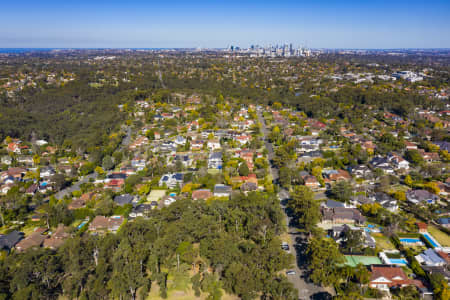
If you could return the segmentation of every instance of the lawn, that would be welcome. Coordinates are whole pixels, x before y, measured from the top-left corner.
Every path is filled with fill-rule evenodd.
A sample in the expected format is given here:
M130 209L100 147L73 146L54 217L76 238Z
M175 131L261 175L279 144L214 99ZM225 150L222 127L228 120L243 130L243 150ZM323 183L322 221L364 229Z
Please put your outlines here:
M397 191L401 191L405 192L409 190L410 188L408 186L399 184L395 184L397 185L392 185L390 188L389 192L392 193L396 192Z
M440 230L436 227L432 225L429 225L428 228L429 233L444 247L450 247L450 236Z
M196 297L194 292L190 286L189 289L185 291L173 290L169 290L167 299L186 300L204 300L208 298L208 294L207 293L203 293L199 296L201 297ZM151 290L146 300L160 300L164 299L159 296L159 288L157 284L153 282L151 289ZM222 289L222 295L221 299L224 300L235 300L239 299L239 298L233 295L226 294Z
M380 233L372 233L372 237L374 237L376 244L380 249L387 250L394 250L396 249L394 245L390 242L389 238Z
M147 197L147 202L150 203L153 201L158 201L166 194L166 190L152 190L148 196Z
M216 169L208 169L208 174L215 175L219 174L221 171L222 170Z

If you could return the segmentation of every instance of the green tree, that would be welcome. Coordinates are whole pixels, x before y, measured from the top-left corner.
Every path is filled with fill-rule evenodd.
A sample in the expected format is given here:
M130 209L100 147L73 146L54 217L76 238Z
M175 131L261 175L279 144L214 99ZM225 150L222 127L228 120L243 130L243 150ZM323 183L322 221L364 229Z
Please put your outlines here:
M340 181L338 182L332 186L331 191L332 196L336 199L342 201L349 201L352 194L352 187L350 183L346 181Z
M249 172L250 172L246 162L244 162L240 164L239 169L239 174L242 176L248 176Z
M111 157L112 156L107 155L103 158L102 163L102 165L103 169L107 171L112 169L114 167L114 163Z
M309 231L313 230L320 219L319 202L314 199L314 193L308 187L304 186L295 186L294 190L291 194L291 198L288 203L288 207L292 210L294 214L294 218L296 222L301 229L305 231Z
M424 160L422 156L418 150L413 149L411 150L407 150L405 153L405 158L411 163L415 165L419 165L419 164L423 163Z
M308 264L309 278L315 283L323 286L327 286L339 283L341 274L338 271L337 265L343 263L344 259L338 248L333 240L329 238L318 237L311 238L306 252L308 259Z

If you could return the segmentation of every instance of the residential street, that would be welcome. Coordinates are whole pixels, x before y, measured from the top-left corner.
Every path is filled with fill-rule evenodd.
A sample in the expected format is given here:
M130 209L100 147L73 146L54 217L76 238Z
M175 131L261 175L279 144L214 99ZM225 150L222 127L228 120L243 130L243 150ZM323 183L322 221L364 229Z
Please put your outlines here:
M98 174L94 172L85 176L72 185L64 189L63 189L55 194L56 199L62 199L65 195L69 195L74 191L79 190L81 184L89 182L90 179L93 178L95 179L97 175Z
M261 111L257 111L259 121L262 125L261 129L264 136L265 146L268 151L268 158L271 164L270 172L273 178L273 182L279 186L278 196L280 200L280 204L285 215L286 219L286 223L288 226L288 232L290 236L290 240L288 242L291 252L296 258L295 271L297 275L289 275L287 276L289 280L299 292L299 299L311 299L313 296L315 300L318 295L323 295L325 296L328 291L321 287L306 281L303 277L303 271L299 267L299 262L301 262L302 258L297 252L298 246L296 239L299 235L295 227L291 226L291 218L286 213L285 201L290 197L289 191L278 185L278 170L272 164L272 160L274 156L274 150L272 145L267 138L268 134L264 119L262 116Z
M89 182L90 178L96 179L98 174L94 172L85 176L72 185L63 189L55 194L56 199L60 199L64 198L65 195L69 195L74 191L79 190L81 184ZM122 151L130 144L132 131L130 126L126 126L126 134L122 141L121 145L120 146L120 150Z

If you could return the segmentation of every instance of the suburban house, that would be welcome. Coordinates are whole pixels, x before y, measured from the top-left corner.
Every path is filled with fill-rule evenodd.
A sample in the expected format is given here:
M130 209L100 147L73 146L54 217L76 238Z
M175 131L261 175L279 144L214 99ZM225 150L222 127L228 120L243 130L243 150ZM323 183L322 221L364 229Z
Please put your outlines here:
M15 247L15 246L18 242L24 238L24 233L15 230L5 235L0 235L0 250L6 250L8 251Z
M52 167L48 166L40 169L40 177L43 178L48 178L56 174L55 170Z
M140 157L136 157L132 160L131 161L131 166L138 171L139 171L143 170L146 166L146 160Z
M376 266L372 265L370 268L371 273L369 281L369 286L381 290L388 290L395 287L402 287L412 285L419 287L419 288L424 286L420 281L414 280L409 279L408 277L401 267L393 266Z
M7 151L9 152L13 152L17 154L20 154L21 152L20 144L22 143L19 142L12 142L7 145Z
M50 238L45 239L43 245L46 248L55 249L59 248L70 235L71 234L67 233L67 228L63 224L59 224L57 228Z
M119 195L115 197L114 196L114 201L117 205L122 206L126 205L127 204L132 204L137 202L136 196L128 194L122 194L124 195Z
M405 169L405 170L409 169L409 162L404 159L400 156L394 153L390 153L388 156L388 159L394 167L396 169Z
M240 186L240 190L244 192L245 193L252 191L256 191L258 188L258 187L257 183L251 182L245 182Z
M442 226L446 228L450 228L450 218L448 217L443 218L438 219L438 221L437 222Z
M366 219L357 209L353 208L338 207L329 209L330 208L323 208L322 206L321 210L323 215L322 222L324 224L348 224L363 225Z
M239 135L241 136L236 136L235 139L237 141L242 145L244 145L249 142L250 142L251 138L251 136L247 135Z
M382 192L378 192L371 196L372 199L386 209L392 212L394 212L398 211L399 208L397 200Z
M96 216L89 225L89 231L97 232L101 231L105 231L116 232L123 223L125 219L121 216L114 216L108 217L100 216Z
M211 169L221 169L222 167L222 152L212 152L209 157L208 160L208 168Z
M357 178L365 178L369 177L372 173L372 171L365 165L359 165L357 166L349 169L349 170L353 176L354 175Z
M340 243L344 242L344 234L349 231L360 231L364 240L363 242L365 247L375 248L376 246L376 242L374 238L366 231L362 228L358 227L353 227L346 224L342 225L336 226L333 226L328 232L330 237L331 236L337 243L341 244Z
M182 136L179 135L175 138L174 143L179 146L183 146L185 145L187 140Z
M189 155L184 154L184 155L177 154L174 158L174 161L175 163L179 161L185 167L190 167L192 165L193 161L189 156Z
M333 170L326 172L328 181L334 182L341 181L346 181L351 180L351 176L350 175L347 171L343 170L339 169L341 170Z
M10 165L11 165L13 160L12 157L11 157L7 155L3 156L2 155L0 162L1 164Z
M407 150L416 150L418 149L417 144L413 143L414 142L405 141L404 143Z
M321 203L321 207L328 208L328 209L341 208L354 208L354 206L352 207L347 204L346 203L333 200L330 199L325 202Z
M214 151L220 149L221 147L220 141L217 139L211 139L213 140L208 140L207 144L207 148L212 151Z
M231 194L232 188L229 186L221 184L216 184L214 187L214 197L229 197Z
M313 189L313 190L319 188L320 186L320 184L316 177L312 175L308 175L304 177L303 178L305 185Z
M190 144L191 150L202 150L204 143L202 140L192 140Z
M30 248L36 247L40 247L43 243L47 236L42 234L48 230L44 228L37 228L34 232L17 243L15 247L17 251L24 251Z
M13 177L15 181L16 180L21 180L26 173L27 171L26 169L18 167L12 167L14 168L9 168L7 171L7 175Z
M212 197L213 195L213 194L210 190L206 189L199 189L201 190L196 190L192 192L192 199L195 200L205 200Z
M68 209L70 210L73 210L85 207L86 203L86 201L84 199L80 198L75 198L77 199L73 199L71 203L68 205Z
M416 225L418 228L419 233L426 233L428 232L427 228L428 230L428 225L426 223L422 222L417 222Z
M429 266L443 266L447 264L446 260L439 255L434 249L427 249L422 253L416 256L415 257L419 263Z
M163 186L165 185L169 188L174 188L178 185L180 185L181 186L183 182L183 174L181 173L170 173L163 175L159 181L159 186Z
M375 169L377 168L382 170L387 174L394 174L395 172L391 165L389 160L388 159L383 157L377 156L370 161L370 165Z
M130 218L143 217L149 212L151 211L152 207L152 205L147 203L142 203L133 208L129 215Z
M426 190L410 190L406 192L406 196L407 200L408 201L414 204L433 204L440 199L437 195L431 193Z

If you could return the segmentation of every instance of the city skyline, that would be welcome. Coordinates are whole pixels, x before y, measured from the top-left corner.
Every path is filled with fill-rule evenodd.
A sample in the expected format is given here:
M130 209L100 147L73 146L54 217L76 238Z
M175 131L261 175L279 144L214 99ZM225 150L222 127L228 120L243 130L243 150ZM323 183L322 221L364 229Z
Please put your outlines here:
M40 47L47 48L224 48L234 44L244 48L254 44L268 45L278 41L289 41L296 45L301 45L311 48L357 48L361 49L402 48L450 48L450 20L446 17L450 11L450 3L438 0L428 1L398 1L394 4L387 1L372 1L368 4L355 1L315 1L314 3L293 1L270 2L266 1L246 1L242 3L231 1L225 4L214 1L192 1L188 3L180 1L171 1L170 4L152 1L148 2L136 0L125 3L118 1L97 1L93 3L86 1L70 1L62 3L51 0L44 3L36 3L27 0L19 3L4 3L0 19L0 48Z

